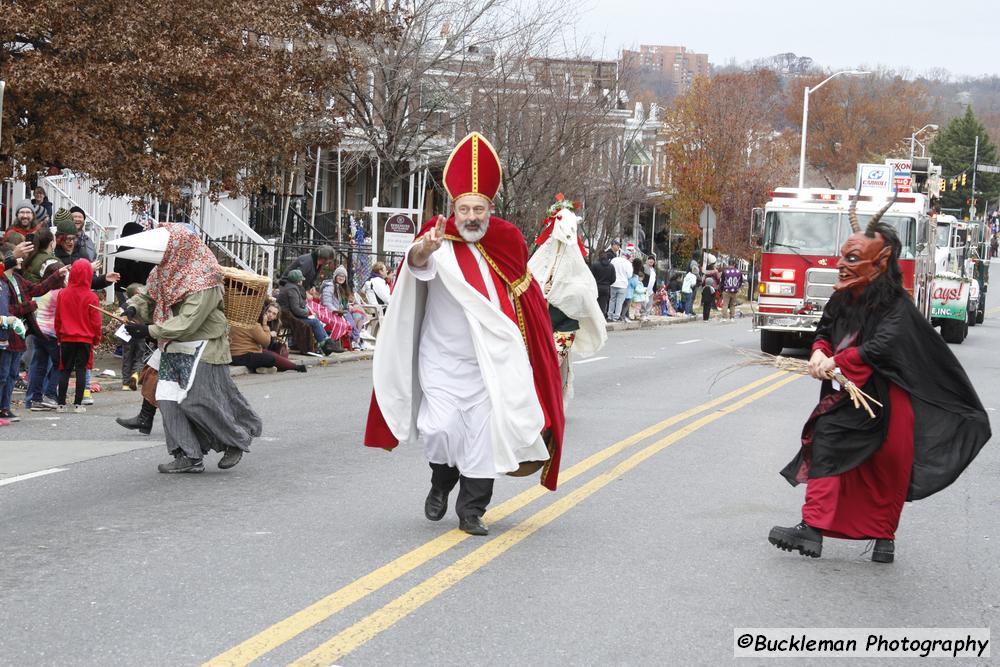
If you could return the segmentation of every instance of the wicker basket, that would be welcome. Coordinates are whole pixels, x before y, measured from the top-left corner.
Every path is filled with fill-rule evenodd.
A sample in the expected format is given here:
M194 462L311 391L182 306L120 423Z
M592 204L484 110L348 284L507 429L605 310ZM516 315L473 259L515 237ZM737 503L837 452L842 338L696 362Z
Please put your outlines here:
M257 324L270 288L270 281L266 278L250 272L228 267L221 267L223 276L224 298L225 313L230 325L234 327L251 328Z

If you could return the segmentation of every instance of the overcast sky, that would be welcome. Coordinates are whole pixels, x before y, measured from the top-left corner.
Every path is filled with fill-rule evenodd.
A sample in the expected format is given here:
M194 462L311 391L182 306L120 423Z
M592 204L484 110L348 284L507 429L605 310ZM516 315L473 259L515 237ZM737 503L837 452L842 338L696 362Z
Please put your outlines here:
M830 0L826 2L779 0L571 0L567 5L578 5L578 38L587 36L592 49L599 51L603 43L604 57L615 57L620 49L645 44L678 45L708 55L710 63L721 66L734 57L738 63L786 52L812 57L819 66L830 69L882 65L920 75L935 67L945 68L956 75L1000 74L1000 0L965 0L959 2L920 0Z

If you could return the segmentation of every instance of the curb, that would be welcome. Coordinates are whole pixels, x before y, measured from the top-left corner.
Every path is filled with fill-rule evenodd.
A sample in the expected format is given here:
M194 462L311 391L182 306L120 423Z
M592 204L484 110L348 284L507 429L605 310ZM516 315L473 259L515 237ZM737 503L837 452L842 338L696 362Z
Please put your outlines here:
M632 320L625 322L609 322L606 324L608 332L617 331L627 331L650 328L656 328L693 322L702 322L702 316L699 312L692 316L651 316L647 319L638 321ZM737 312L744 318L752 315L752 311L749 304L742 304L737 307Z
M294 354L289 355L289 359L296 363L300 363L308 367L324 367L339 364L370 360L373 355L373 350L335 353L327 357L316 357ZM123 391L121 387L121 377L110 378L95 375L91 381L102 386L98 393L119 392ZM251 374L245 366L229 366L231 378Z
M290 354L288 358L296 363L300 363L308 367L322 367L353 362L371 360L373 356L373 350L336 353L326 357L316 357L304 355ZM246 375L251 375L250 371L244 366L230 366L230 377L236 377Z

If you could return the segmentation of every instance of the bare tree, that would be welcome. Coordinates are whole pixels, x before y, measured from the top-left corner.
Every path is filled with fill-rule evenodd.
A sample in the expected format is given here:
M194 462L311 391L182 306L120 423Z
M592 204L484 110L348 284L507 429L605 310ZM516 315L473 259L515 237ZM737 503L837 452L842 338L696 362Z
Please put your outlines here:
M471 102L478 81L493 78L502 61L497 56L503 45L520 32L538 28L538 23L529 19L540 15L520 0L409 0L393 7L404 27L397 36L365 46L344 39L342 46L360 53L361 66L349 74L334 105L335 113L373 157L381 162L382 180L380 199L384 202L393 183L421 167L424 160L447 153L454 139L456 124L463 124L472 107Z

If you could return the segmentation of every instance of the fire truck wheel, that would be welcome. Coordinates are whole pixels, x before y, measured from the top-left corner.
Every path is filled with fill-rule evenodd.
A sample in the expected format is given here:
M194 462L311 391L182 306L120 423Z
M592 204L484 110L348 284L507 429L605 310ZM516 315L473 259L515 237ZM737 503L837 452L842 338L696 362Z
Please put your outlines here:
M776 355L780 354L784 347L784 335L780 332L762 330L761 333L760 345L761 351L767 354Z
M966 323L956 320L948 319L941 322L941 334L945 341L951 344L961 344L964 340L967 327Z

